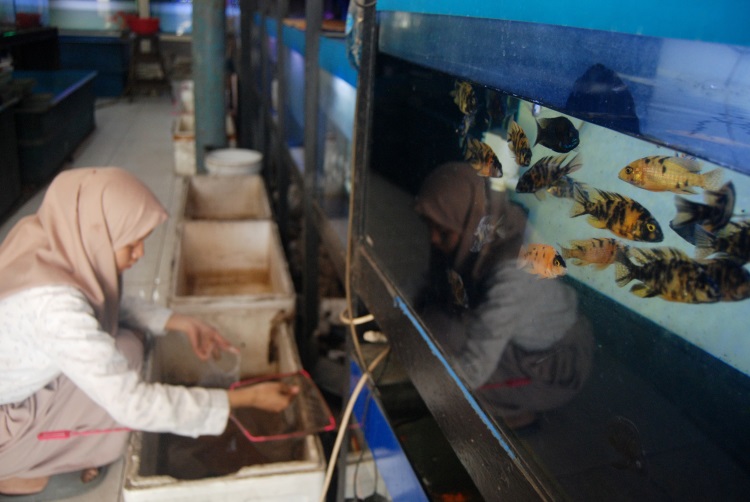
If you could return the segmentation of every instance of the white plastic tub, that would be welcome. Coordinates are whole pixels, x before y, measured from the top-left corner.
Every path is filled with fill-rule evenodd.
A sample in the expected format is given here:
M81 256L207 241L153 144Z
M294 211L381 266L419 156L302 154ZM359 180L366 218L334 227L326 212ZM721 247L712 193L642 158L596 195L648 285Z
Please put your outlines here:
M205 158L205 167L209 174L220 175L238 175L259 174L262 167L263 154L255 150L235 148L229 148L227 149L219 149L208 152Z
M184 209L183 214L185 219L194 220L230 220L253 219L270 219L272 215L268 194L262 177L258 175L222 176L208 176L200 175L189 178L185 194Z
M277 226L273 220L250 220L228 221L184 220L178 236L172 275L172 288L169 302L170 306L227 305L251 305L260 301L274 301L286 310L294 311L295 293L286 258L282 248Z
M170 469L164 456L170 445L170 435L138 432L132 434L126 461L123 494L125 502L158 501L195 501L218 502L283 500L288 501L316 501L322 489L326 464L320 439L315 434L294 441L294 454L287 458L282 457L290 444L267 442L262 448L279 451L273 461L243 466L235 472L220 476L195 479L182 479L166 474ZM275 324L271 322L280 311L276 306L258 305L252 308L218 309L211 306L181 310L197 316L218 327L222 334L241 350L241 374L245 377L269 375L299 370L301 366L292 333L287 323ZM176 384L193 382L200 378L206 364L196 358L183 335L171 333L163 337L157 337L148 367L149 380ZM257 444L237 440L235 448L255 448ZM222 452L209 456L208 462L222 462Z

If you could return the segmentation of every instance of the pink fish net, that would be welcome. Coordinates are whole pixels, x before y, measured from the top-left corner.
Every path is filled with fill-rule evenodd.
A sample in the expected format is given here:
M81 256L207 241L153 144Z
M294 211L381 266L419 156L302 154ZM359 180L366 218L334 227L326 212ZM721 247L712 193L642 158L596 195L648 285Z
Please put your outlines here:
M271 441L303 437L310 434L336 430L336 422L323 396L306 371L302 370L296 372L262 377L240 381L231 385L230 390L253 385L261 382L276 381L299 387L299 393L285 410L279 413L274 413L253 409L243 409L233 410L230 417L249 441L254 442Z

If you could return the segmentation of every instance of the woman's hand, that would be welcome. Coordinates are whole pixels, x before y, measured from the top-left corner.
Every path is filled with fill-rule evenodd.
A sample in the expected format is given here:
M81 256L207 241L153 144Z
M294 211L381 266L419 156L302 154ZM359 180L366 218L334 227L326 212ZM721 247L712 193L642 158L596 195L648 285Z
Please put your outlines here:
M208 360L211 356L218 358L222 350L239 351L236 347L232 346L213 326L195 317L177 313L173 313L167 322L165 327L169 330L183 332L188 338L196 355L203 361Z
M251 386L238 389L229 390L228 393L230 408L234 409L250 407L272 412L279 412L285 409L291 402L299 392L299 387L295 386L290 386L280 382L263 382Z

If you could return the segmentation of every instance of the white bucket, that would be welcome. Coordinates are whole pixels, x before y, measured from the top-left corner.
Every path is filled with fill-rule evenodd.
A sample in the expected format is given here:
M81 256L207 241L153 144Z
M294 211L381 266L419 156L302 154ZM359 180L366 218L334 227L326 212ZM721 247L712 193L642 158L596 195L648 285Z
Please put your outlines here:
M209 174L220 175L230 175L259 174L262 167L263 154L254 150L233 148L213 150L206 154L205 161L205 167Z

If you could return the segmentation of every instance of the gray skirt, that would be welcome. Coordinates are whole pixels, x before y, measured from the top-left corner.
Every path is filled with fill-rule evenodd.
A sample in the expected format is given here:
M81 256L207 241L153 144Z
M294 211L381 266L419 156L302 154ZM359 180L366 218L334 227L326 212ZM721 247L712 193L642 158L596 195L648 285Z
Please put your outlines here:
M110 464L119 458L124 452L129 436L129 432L114 432L57 439L39 440L38 435L43 432L63 430L68 431L85 431L107 429L119 427L106 411L93 401L64 375L60 375L33 395L19 403L0 405L0 480L14 477L27 478L42 477ZM128 359L130 368L140 369L143 358L143 347L139 339L129 330L120 329L116 341L117 347Z

